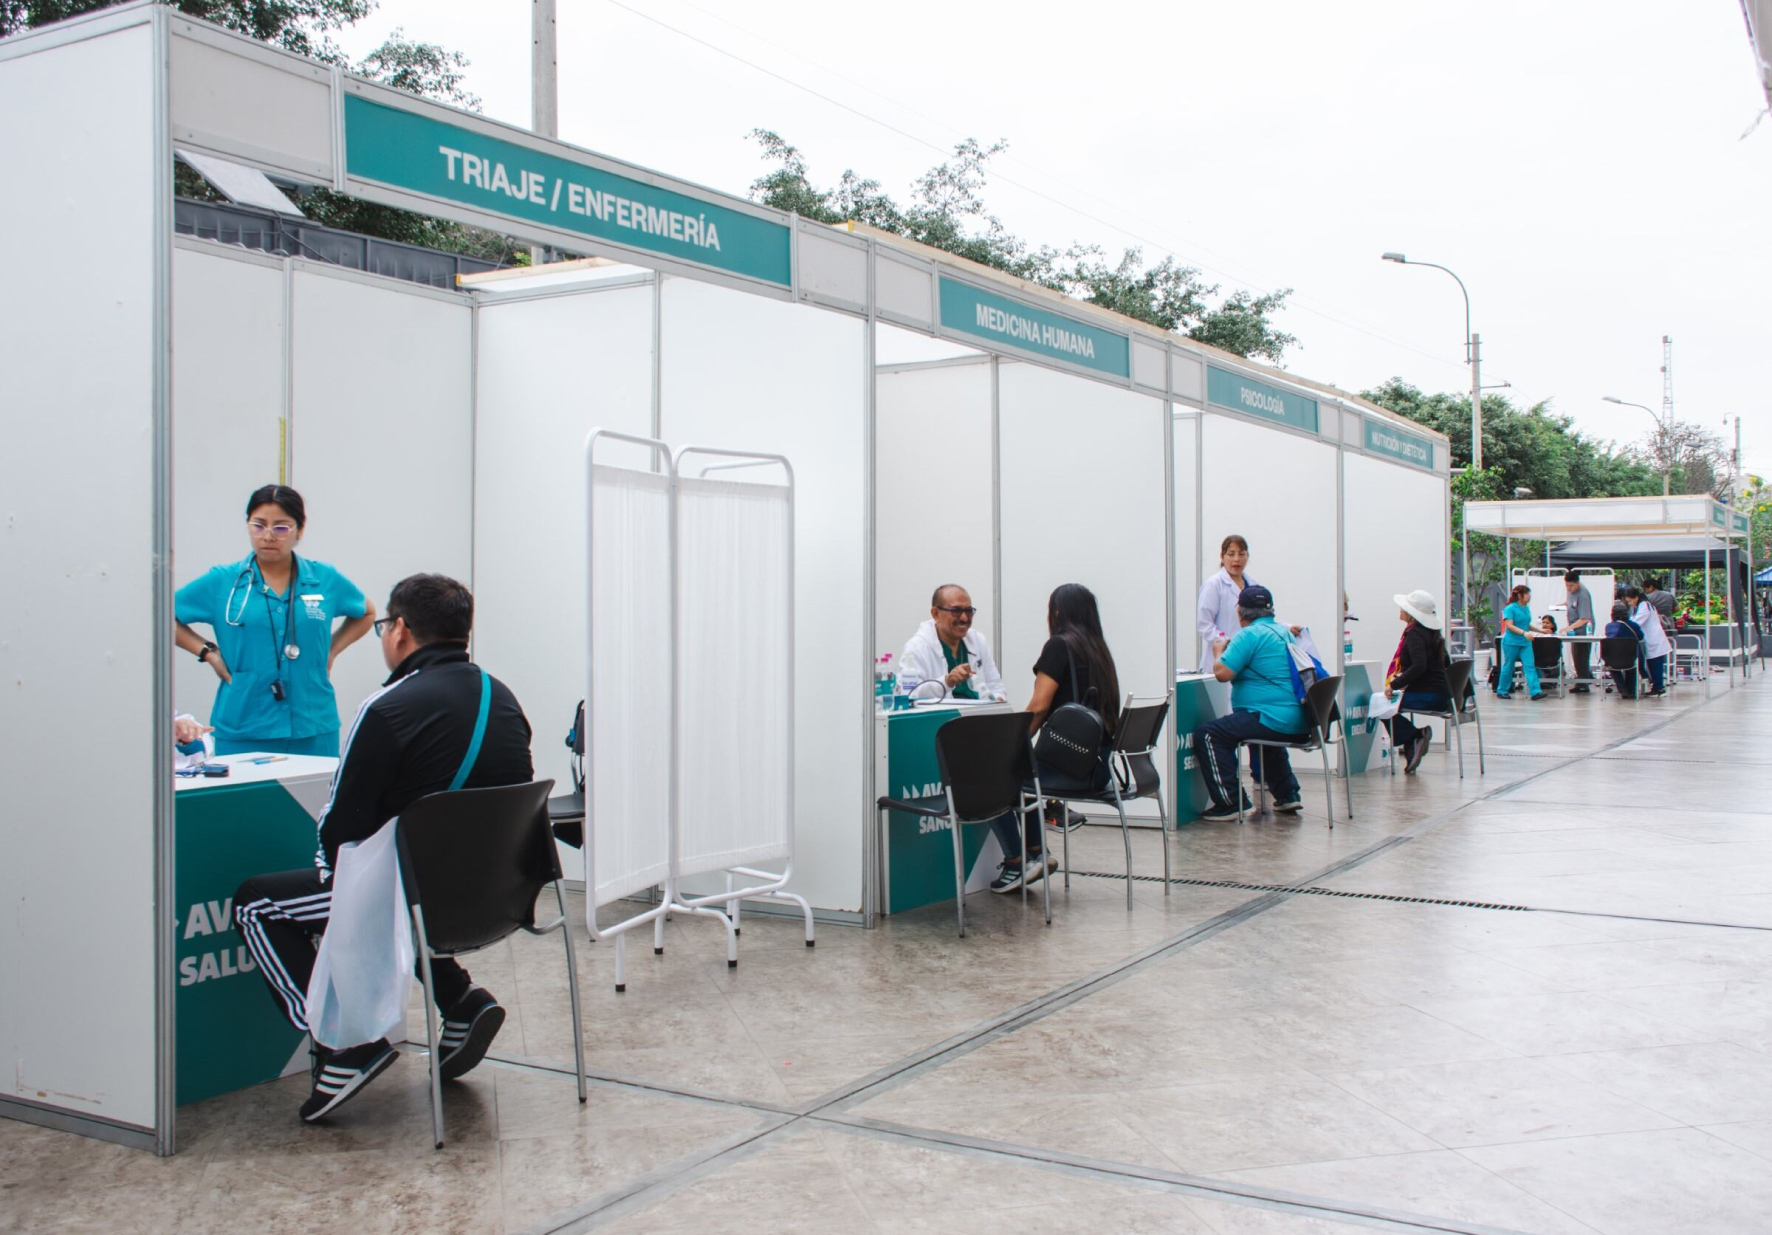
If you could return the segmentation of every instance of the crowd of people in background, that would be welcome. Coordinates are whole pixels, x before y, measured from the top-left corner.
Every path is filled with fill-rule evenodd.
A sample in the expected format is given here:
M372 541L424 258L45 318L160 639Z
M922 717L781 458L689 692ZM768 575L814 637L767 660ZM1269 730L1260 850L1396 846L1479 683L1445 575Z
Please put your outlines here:
M1615 659L1630 662L1627 668L1609 662L1606 671L1619 698L1634 699L1641 693L1656 697L1666 693L1672 658L1670 634L1674 625L1674 598L1655 577L1623 588L1612 606L1604 631L1599 631L1592 595L1577 571L1571 570L1563 578L1567 598L1564 627L1559 631L1554 615L1545 612L1534 622L1531 613L1532 588L1526 583L1515 584L1502 611L1496 657L1491 683L1497 698L1510 698L1516 679L1523 680L1531 700L1543 698L1542 676L1532 646L1534 640L1551 636L1568 640L1574 663L1572 693L1589 693L1592 638L1633 640L1637 655Z

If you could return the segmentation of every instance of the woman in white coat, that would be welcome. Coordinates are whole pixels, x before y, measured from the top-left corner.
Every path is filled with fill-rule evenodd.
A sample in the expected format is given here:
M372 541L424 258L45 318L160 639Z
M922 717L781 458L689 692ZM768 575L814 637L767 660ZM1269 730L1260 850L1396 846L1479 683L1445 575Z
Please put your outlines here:
M1258 586L1255 580L1246 576L1245 569L1249 556L1248 543L1242 535L1232 533L1223 539L1220 552L1221 568L1206 580L1199 593L1196 620L1196 631L1200 644L1201 661L1198 672L1211 673L1214 661L1213 644L1229 637L1241 629L1237 606L1237 598L1245 586Z

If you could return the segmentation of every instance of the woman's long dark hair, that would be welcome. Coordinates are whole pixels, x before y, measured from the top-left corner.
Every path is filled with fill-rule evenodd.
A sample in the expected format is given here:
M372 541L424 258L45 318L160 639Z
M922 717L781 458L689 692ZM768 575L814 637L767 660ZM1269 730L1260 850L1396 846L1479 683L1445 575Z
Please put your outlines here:
M1078 662L1086 667L1087 677L1097 694L1096 707L1110 733L1117 721L1120 701L1116 666L1104 638L1096 598L1088 588L1079 584L1064 584L1055 589L1049 598L1048 627L1051 636L1063 639ZM1072 682L1073 691L1078 690L1078 683Z

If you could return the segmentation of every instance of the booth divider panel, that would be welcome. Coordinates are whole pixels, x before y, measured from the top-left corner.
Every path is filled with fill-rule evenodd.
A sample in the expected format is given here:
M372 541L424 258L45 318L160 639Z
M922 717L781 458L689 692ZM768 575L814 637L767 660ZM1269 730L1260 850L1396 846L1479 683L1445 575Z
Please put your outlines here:
M1445 530L1446 481L1441 477L1350 453L1346 457L1346 579L1351 612L1361 620L1351 624L1356 660L1377 662L1373 684L1377 690L1402 633L1394 596L1422 588L1434 594L1443 614L1450 614L1450 602L1445 593L1449 551Z
M284 273L279 259L238 257L218 247L214 254L176 247L173 256L173 427L174 536L173 577L175 587L191 581L215 565L242 560L252 550L244 525L246 499L255 488L278 479L282 452L279 429L284 397ZM183 653L174 655L174 706L207 724L219 683L212 668Z
M587 843L594 845L594 868L587 896L594 907L664 882L670 872L669 790L673 739L670 720L672 692L671 654L670 489L666 475L598 465L591 472L589 557L593 598L590 652L593 672L587 703Z
M936 585L955 582L967 588L978 610L973 628L989 637L995 617L991 421L991 365L980 363L878 374L876 390L876 610L877 653L897 656L920 623L929 617L929 599Z
M1198 640L1194 631L1200 583L1218 568L1215 544L1209 552L1200 544L1199 455L1197 438L1198 416L1177 416L1174 421L1173 445L1175 496L1173 541L1175 601L1174 663L1178 673L1193 673L1199 665Z
M662 439L672 443L782 454L795 469L796 718L795 875L792 888L818 908L855 913L863 907L863 837L871 822L866 726L871 720L865 587L867 571L865 389L870 376L864 363L864 322L846 315L780 302L690 280L666 278L663 284L661 352Z
M1227 533L1244 535L1251 549L1247 576L1269 588L1275 597L1277 621L1309 627L1322 661L1333 672L1341 636L1340 590L1337 575L1337 452L1336 447L1220 415L1205 415L1201 467L1203 494L1203 577L1218 571L1220 546ZM1202 649L1196 633L1192 656L1180 662L1185 669L1198 668ZM1188 630L1194 630L1197 593L1183 611ZM1380 544L1349 553L1382 551Z
M1032 667L1046 640L1048 595L1061 583L1082 583L1097 595L1106 640L1116 662L1122 699L1102 700L1103 711L1114 711L1127 693L1165 698L1173 691L1168 662L1164 416L1168 414L1163 400L1027 364L1004 362L1000 367L999 391L1002 492L1003 645L999 657L1011 703L1024 707L1032 688Z
M586 549L584 443L596 427L643 437L651 433L652 288L631 287L507 304L487 303L479 308L475 456L475 658L515 693L532 725L535 774L570 789L570 763L564 737L585 688ZM598 446L598 461L647 470L651 459L646 449L611 440ZM578 879L581 858L562 848L563 870ZM652 636L657 656L668 655L664 630Z
M679 874L684 876L783 860L792 854L793 732L793 653L789 607L793 507L785 486L683 476L679 482L678 517L679 709Z
M0 902L6 906L0 953L0 1095L144 1129L156 1124L155 773L169 766L170 752L156 747L156 665L170 654L155 632L155 214L156 152L171 156L153 134L153 36L146 24L0 61L0 111L8 191L0 194L0 229L14 240L6 260L15 305L0 336L0 368L7 382L0 487L5 501L0 564L12 586L0 618L0 667L8 699L0 714L0 777L8 796L0 820ZM108 237L116 243L61 243L73 236Z
M473 472L472 326L470 305L403 288L391 279L386 285L300 268L294 275L290 483L304 494L310 521L300 552L338 567L382 611L393 584L413 573L442 573L468 583L472 570ZM379 688L388 672L373 638L341 654L332 674L342 726L348 726L362 700Z

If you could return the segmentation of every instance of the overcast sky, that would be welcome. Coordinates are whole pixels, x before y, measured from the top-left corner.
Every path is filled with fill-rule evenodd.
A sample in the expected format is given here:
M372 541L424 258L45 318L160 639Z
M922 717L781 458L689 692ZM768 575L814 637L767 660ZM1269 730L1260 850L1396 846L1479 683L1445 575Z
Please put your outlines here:
M1651 427L1647 413L1600 402L1606 393L1659 408L1662 335L1674 337L1675 405L1681 417L1724 432L1724 416L1741 415L1745 466L1772 472L1772 398L1767 391L1772 119L1744 138L1762 107L1738 0L1358 0L1237 0L1067 4L908 0L892 7L777 0L559 0L560 134L567 141L737 194L762 170L747 130L771 127L802 148L821 184L852 166L904 199L911 181L963 136L1010 141L986 200L1011 229L1034 243L1086 242L1172 254L1229 288L1297 289L1281 324L1301 341L1285 360L1292 372L1358 391L1396 374L1431 391L1468 389L1459 288L1441 272L1380 262L1386 249L1452 267L1469 286L1487 384L1507 381L1524 404L1545 398L1591 433L1628 443ZM529 123L529 0L382 0L381 10L344 40L360 54L395 26L468 55L470 86L493 118Z

